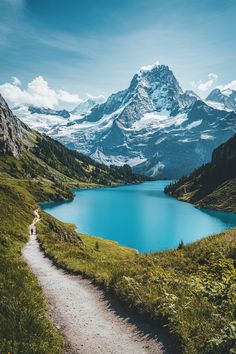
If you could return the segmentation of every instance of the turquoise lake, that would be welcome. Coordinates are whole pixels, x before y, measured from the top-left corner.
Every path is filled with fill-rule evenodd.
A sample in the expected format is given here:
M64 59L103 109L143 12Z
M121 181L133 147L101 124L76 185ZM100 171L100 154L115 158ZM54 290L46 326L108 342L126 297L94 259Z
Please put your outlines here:
M171 249L176 248L182 239L186 244L197 240L205 236L225 230L230 228L236 226L236 214L197 209L190 204L182 202L164 194L164 187L170 182L166 181L157 181L134 185L123 186L112 188L105 188L85 190L76 190L74 200L64 202L43 204L42 208L49 213L62 221L76 224L79 232L114 240L123 245L132 247L142 252L149 252L158 250Z

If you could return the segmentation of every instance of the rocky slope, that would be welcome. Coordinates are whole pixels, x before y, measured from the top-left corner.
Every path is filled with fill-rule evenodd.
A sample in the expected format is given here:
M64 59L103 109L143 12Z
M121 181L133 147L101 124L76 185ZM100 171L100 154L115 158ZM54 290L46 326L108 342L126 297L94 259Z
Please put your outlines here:
M213 151L211 162L202 166L193 172L189 176L181 178L177 183L171 185L166 188L167 193L176 197L179 199L193 203L200 207L236 212L236 134L234 136Z
M128 88L124 90L111 95L104 103L94 106L89 112L72 117L68 120L49 124L45 132L71 149L75 149L107 165L113 164L122 165L127 163L133 167L135 171L157 178L176 178L188 173L194 168L210 160L212 150L232 136L235 130L236 116L235 112L216 107L203 101L192 91L183 91L173 73L168 66L155 64L151 66L145 67L135 74Z
M0 94L0 154L8 154L18 158L21 150L21 142L24 137L26 129L27 129L25 125L15 118L2 96Z

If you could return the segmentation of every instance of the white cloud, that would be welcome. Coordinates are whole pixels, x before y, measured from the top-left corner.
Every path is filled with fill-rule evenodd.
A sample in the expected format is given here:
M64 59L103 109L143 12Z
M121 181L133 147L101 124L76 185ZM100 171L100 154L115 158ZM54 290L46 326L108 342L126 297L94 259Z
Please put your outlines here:
M87 98L95 101L99 103L101 103L105 102L106 98L104 95L102 95L94 96L88 93L87 94Z
M160 65L160 64L157 60L154 64L143 66L140 68L140 71L147 71L151 70L156 67Z
M198 90L200 92L204 92L202 93L209 91L215 84L218 79L218 75L214 73L209 73L208 76L208 80L204 81L200 80L196 82L197 81L192 81L191 84L193 87L193 88Z
M13 76L12 77L12 84L16 86L21 86L21 82L17 77Z
M77 104L82 101L77 94L72 94L64 90L58 89L53 89L49 87L48 83L41 75L29 82L26 89L23 89L20 87L21 83L19 79L15 77L12 77L12 82L10 83L8 82L0 85L0 92L9 103L15 106L22 105L31 105L48 108L54 108L59 105L66 104Z
M222 90L228 90L226 89L235 90L236 92L236 80L232 80L232 81L226 84L227 85L223 85L217 86L217 87Z

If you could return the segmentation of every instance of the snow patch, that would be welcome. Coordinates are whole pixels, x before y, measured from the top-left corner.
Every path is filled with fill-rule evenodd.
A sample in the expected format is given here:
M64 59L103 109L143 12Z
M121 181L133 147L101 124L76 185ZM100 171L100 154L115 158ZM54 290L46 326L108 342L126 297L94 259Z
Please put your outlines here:
M159 161L159 162L148 171L151 177L156 177L158 175L160 171L164 169L165 167L164 163L163 163Z
M186 126L186 130L187 128L189 130L198 126L201 125L202 121L203 120L197 120L199 121L195 121Z
M233 110L231 110L226 108L224 104L222 103L217 102L213 101L207 101L209 100L205 101L204 101L207 105L215 109L227 111L229 112Z
M134 122L130 130L140 131L140 130L144 129L152 131L153 130L161 129L165 129L170 127L174 125L174 126L178 126L182 124L187 118L186 114L180 114L174 117L170 117L168 111L164 110L165 111L157 112L153 112L144 114L141 119Z
M124 164L128 164L132 167L136 166L147 161L143 156L137 156L132 158L126 157L120 155L114 156L108 156L106 155L101 151L97 148L95 152L94 153L90 155L90 157L106 165L112 165L123 166Z
M200 137L202 140L213 140L216 139L212 136L206 133L202 133Z

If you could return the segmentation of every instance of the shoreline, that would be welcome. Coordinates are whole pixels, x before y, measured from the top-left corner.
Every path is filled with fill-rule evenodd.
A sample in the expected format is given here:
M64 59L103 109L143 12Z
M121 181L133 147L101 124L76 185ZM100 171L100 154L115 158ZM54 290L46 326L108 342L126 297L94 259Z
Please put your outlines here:
M116 238L111 236L103 236L101 229L99 234L96 234L96 230L91 231L83 230L81 233L78 221L71 220L73 221L64 220L59 218L58 220L66 224L71 224L75 225L75 231L79 234L87 236L95 237L99 242L99 239L113 242L120 246L132 249L138 254L153 254L158 252L162 252L174 250L178 247L179 243L175 245L158 248L158 245L155 249L141 250L137 249L135 246L129 245L123 241L123 242ZM156 181L148 181L139 183L119 184L111 186L104 186L79 188L75 188L72 190L73 194L73 198L67 200L59 201L53 202L55 201L44 202L39 204L42 210L50 215L54 216L47 209L47 206L55 206L73 202L76 192L87 191L96 191L97 189L101 189L108 190L106 189L116 188L155 183L156 182L168 182L171 180L160 180ZM184 240L184 244L187 245L198 241L211 235L220 233L229 230L234 229L236 226L232 220L232 225L228 226L229 222L223 220L222 222L225 224L225 228L215 228L215 230L203 230L203 233L199 233L196 238L190 239L189 241ZM234 213L229 212L221 210L217 210L206 208L202 208L198 207L192 203L180 199L168 193L164 189L162 192L166 197L170 197L179 202L183 202L188 204L194 208L200 211L209 213L209 217L213 217L218 215L211 215L210 212L216 213L220 212L226 214L234 215ZM58 217L55 215L56 220ZM45 211L44 206L46 209Z

